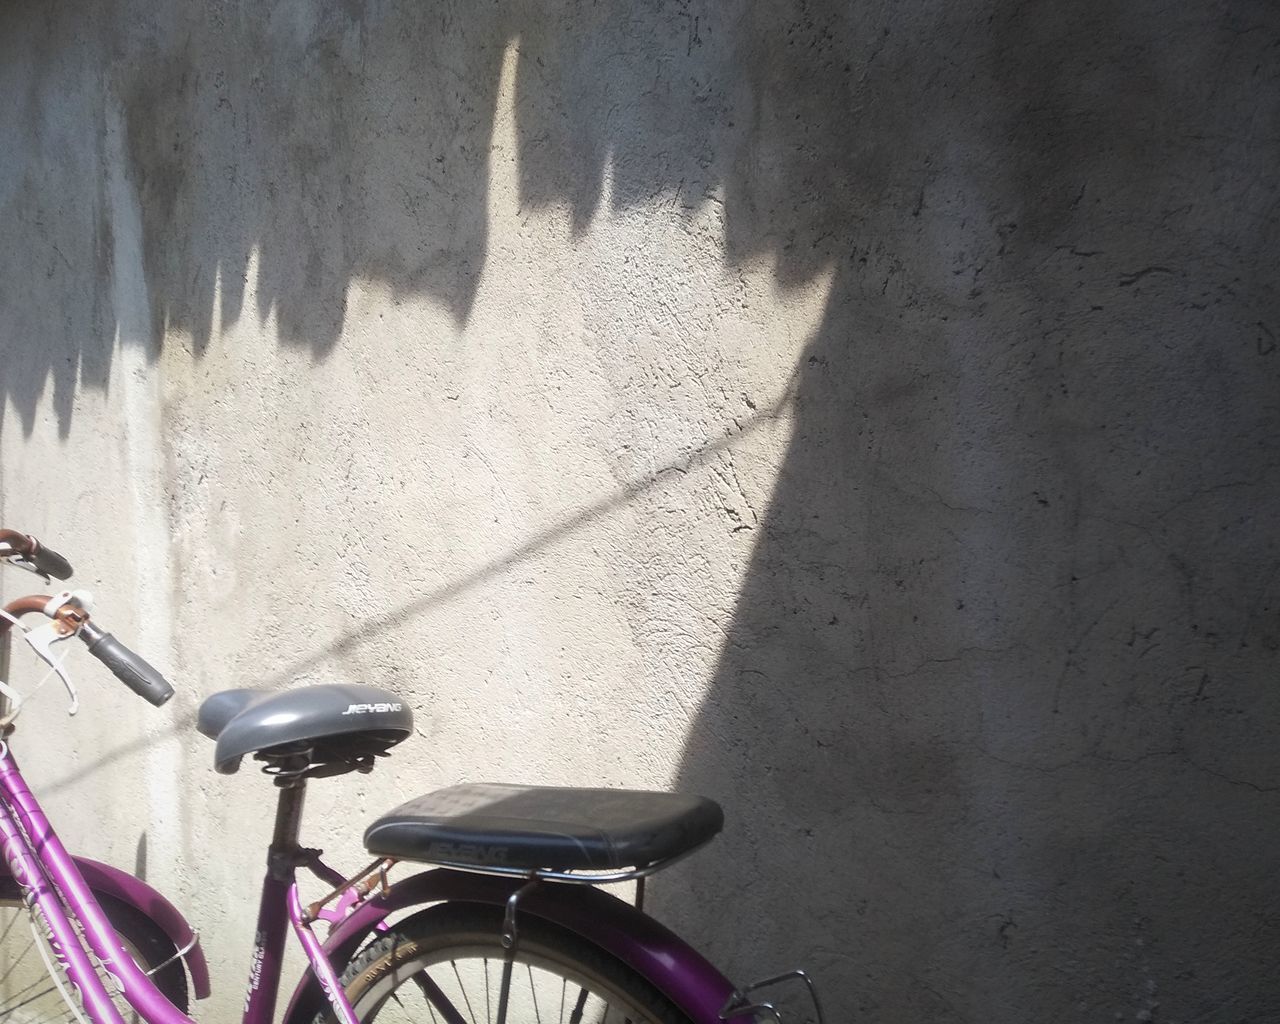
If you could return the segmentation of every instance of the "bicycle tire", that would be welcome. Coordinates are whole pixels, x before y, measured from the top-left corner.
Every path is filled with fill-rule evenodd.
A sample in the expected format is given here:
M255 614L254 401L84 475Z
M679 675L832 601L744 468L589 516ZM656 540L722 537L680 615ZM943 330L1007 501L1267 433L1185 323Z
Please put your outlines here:
M363 949L346 967L340 980L362 1024L412 1022L432 1024L495 1024L504 954L501 937L504 911L498 907L462 902L435 905L398 923ZM507 1024L683 1024L691 1024L688 1016L632 968L575 934L538 918L522 915L518 920L518 939ZM335 1019L330 1006L316 1016L316 1024L333 1024ZM398 994L408 985L416 991L408 1002Z
M11 877L0 880L0 1024L74 1024L75 1019L45 969L35 945L36 941L26 923L27 914L19 888ZM108 894L94 893L106 916L132 954L136 963L145 971L157 969L152 980L169 1001L185 1014L189 1011L189 997L186 974L181 960L172 959L177 951L172 941L153 921L135 907ZM127 1022L138 1019L121 995L114 998Z

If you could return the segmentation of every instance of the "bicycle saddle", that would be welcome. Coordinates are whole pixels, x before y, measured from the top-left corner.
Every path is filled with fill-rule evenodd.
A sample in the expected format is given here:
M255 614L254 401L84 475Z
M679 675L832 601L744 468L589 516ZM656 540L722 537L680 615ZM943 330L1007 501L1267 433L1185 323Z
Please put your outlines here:
M213 694L203 702L198 712L197 730L215 741L215 770L230 775L238 770L244 755L253 753L270 764L288 761L296 771L302 757L308 758L304 765L310 775L327 775L372 766L372 759L411 734L414 716L406 703L390 692L364 684L323 684L282 691L234 689Z
M663 792L486 784L469 784L450 787L413 799L373 822L365 832L364 845L373 855L490 870L610 870L659 864L689 853L714 837L723 826L723 811L714 801L700 796Z

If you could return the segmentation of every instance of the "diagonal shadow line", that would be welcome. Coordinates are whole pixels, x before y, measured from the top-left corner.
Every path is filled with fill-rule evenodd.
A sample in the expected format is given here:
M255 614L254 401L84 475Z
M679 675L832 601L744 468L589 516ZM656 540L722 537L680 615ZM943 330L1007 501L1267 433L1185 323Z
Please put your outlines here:
M305 671L396 628L404 621L455 598L530 560L550 547L665 483L674 474L683 475L698 468L762 426L779 418L794 398L797 374L793 374L780 398L766 407L761 407L691 453L651 473L628 481L620 489L537 533L520 546L399 607L364 620L332 642L265 678L260 687L266 689L280 688ZM100 756L91 763L39 789L46 795L61 792L105 766L168 739L187 733L195 725L197 714L189 711L168 727L139 738Z
M777 402L736 423L733 428L685 456L650 474L630 481L613 493L534 535L519 547L396 609L364 620L337 640L268 677L265 685L270 688L288 681L301 672L314 667L328 658L345 653L379 635L390 631L404 620L453 599L483 583L530 560L558 542L663 484L672 473L683 475L698 468L713 457L755 431L761 424L776 419L789 396L789 392Z

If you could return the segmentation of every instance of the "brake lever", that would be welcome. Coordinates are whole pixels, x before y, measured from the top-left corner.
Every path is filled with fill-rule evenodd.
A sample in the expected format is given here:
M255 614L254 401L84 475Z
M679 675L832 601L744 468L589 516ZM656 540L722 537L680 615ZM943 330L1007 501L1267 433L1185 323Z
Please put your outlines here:
M39 570L35 564L9 543L5 543L0 546L0 560L38 576L47 583L51 582L50 577Z
M24 633L23 638L42 660L46 662L62 682L68 693L71 702L67 714L74 716L78 710L78 695L75 687L60 660L54 658L51 645L71 638L76 632L64 632L58 628L58 622L50 622Z
M23 555L16 553L6 555L4 552L0 552L0 557L9 564L29 572L39 577L44 580L47 585L52 583L51 577L45 574Z

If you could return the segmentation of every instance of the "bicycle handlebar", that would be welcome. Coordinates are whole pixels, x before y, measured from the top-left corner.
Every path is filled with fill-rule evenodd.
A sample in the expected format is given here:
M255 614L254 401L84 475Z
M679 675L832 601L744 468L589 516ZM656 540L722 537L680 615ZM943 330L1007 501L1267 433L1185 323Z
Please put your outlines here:
M22 534L16 531L0 529L0 542L6 545L12 555L18 555L26 564L21 567L33 569L44 576L65 580L71 577L73 570L67 559L32 536Z
M60 580L67 580L73 575L73 569L67 559L52 549L31 538L35 546L28 558L42 575L51 576Z
M173 696L175 691L162 674L142 658L89 620L80 628L79 635L90 653L97 658L112 671L114 675L130 689L156 707L163 705Z
M176 692L163 675L145 660L89 619L87 610L92 601L90 596L65 593L54 598L47 595L32 595L9 602L4 608L6 616L0 618L0 668L5 668L10 628L14 621L25 615L41 613L62 624L64 635L78 635L90 653L110 669L116 677L135 693L157 707L164 705Z

